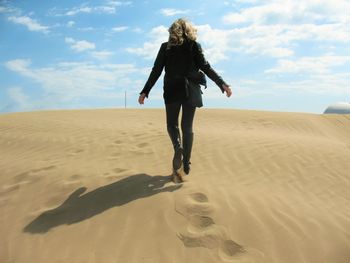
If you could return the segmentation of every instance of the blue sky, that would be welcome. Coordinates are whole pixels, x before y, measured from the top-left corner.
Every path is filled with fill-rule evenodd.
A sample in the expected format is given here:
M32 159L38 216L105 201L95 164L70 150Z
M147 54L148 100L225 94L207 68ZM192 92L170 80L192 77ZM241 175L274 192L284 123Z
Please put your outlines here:
M180 17L188 18L198 28L198 38L211 65L232 86L233 96L227 99L215 84L209 80L209 87L204 92L204 105L209 108L226 108L321 113L330 104L350 101L350 11L350 2L345 0L303 0L295 1L285 0L207 1L203 0L183 1L116 1L112 0L90 1L0 1L0 112L11 112L53 109L108 108L124 107L124 96L126 90L128 107L164 108L162 96L162 77L157 82L144 106L137 105L138 94L146 81L161 43L168 40L167 29L174 20Z

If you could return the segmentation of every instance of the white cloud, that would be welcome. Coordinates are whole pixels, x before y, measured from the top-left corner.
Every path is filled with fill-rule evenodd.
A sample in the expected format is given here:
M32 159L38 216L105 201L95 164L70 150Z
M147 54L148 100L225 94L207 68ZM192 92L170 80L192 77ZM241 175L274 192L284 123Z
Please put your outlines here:
M113 52L107 51L94 51L96 52L91 52L91 56L99 60L105 60L109 58L113 55Z
M293 60L279 60L277 67L270 69L265 71L265 73L295 73L308 74L312 73L317 74L331 73L330 69L333 67L344 65L345 63L350 62L350 56L345 56L325 55L327 56L313 57L304 57Z
M85 4L84 4L79 7L74 7L66 12L62 15L69 16L75 16L75 15L84 13L87 14L93 13L104 14L115 14L117 10L117 7L125 6L129 6L133 3L130 1L107 1L104 5L94 6L89 6ZM62 14L58 14L59 17Z
M250 25L245 27L228 30L218 30L226 35L228 43L236 52L274 57L288 57L294 55L294 48L298 45L300 41L309 41L323 43L339 42L344 43L350 41L350 28L343 24L328 24L324 25L320 24L283 25L282 25L279 24L275 25ZM210 41L210 36L206 38Z
M111 14L115 14L116 12L116 8L112 6L99 6L94 8L96 12L101 13Z
M9 9L8 8L4 6L0 6L0 13L4 13L9 12Z
M16 86L15 86L7 89L7 92L10 98L16 105L16 106L20 108L20 110L24 110L31 109L32 107L29 96L26 95L23 91L22 87Z
M48 26L44 26L39 23L35 20L27 16L21 16L17 17L13 16L11 16L7 19L10 21L16 24L24 25L25 26L31 31L36 31L45 33L49 33L49 28Z
M141 28L137 27L135 27L132 31L136 33L142 33L143 31Z
M210 63L214 64L222 60L228 59L227 53L230 49L230 42L232 31L228 30L221 30L212 28L210 25L200 25L195 27L198 29L198 40L203 46L203 50L205 55L207 59Z
M207 58L213 64L217 62L228 58L225 53L230 49L229 43L232 32L228 30L217 30L208 25L197 26L200 40L203 44L205 46L204 51ZM145 42L142 47L136 48L127 48L127 51L130 53L141 56L147 59L155 59L156 56L161 44L162 43L167 41L169 36L168 29L164 26L157 26L151 30L149 36L150 40Z
M0 14L3 13L12 13L18 11L18 9L16 8L10 7L5 5L9 3L10 2L6 1L3 0L2 2L3 6L0 6Z
M270 56L271 57L285 57L293 55L293 51L290 47L290 41L284 37L284 35L280 33L283 32L283 28L279 25L273 26L263 26L254 25L244 28L234 29L231 36L232 40L232 45L236 47L239 52L243 52L249 54Z
M227 30L221 30L212 28L210 25L201 25L196 27L198 30L198 41L202 44L204 53L207 59L210 63L214 64L222 60L228 59L227 53L230 48L230 39L231 31Z
M112 28L112 31L117 32L122 32L128 29L128 27L126 26L118 26L120 27L116 27Z
M166 42L168 38L168 32L166 27L162 26L158 26L158 27L153 28L149 34L150 41L145 42L142 47L138 48L127 48L126 50L127 52L142 56L146 58L147 59L155 59L155 57L160 47L161 43Z
M80 13L91 13L93 9L90 7L77 7L73 8L73 9L66 12L65 15L69 16L73 16Z
M324 0L316 0L312 1L308 0L301 0L297 1L289 0L273 0L269 1L256 1L255 5L241 10L237 12L230 13L224 16L223 20L227 23L238 24L242 23L265 24L292 24L310 23L327 21L330 22L339 22L350 21L350 15L348 11L350 8L350 2L345 0L336 0L332 1Z
M114 7L121 6L127 6L132 5L132 1L122 1L108 0L106 4L110 6L116 6Z
M5 62L5 65L8 69L32 80L38 83L43 90L42 94L46 99L53 98L56 106L61 102L68 103L71 101L79 100L85 97L100 99L104 99L119 98L122 94L127 87L131 93L135 93L139 92L133 84L138 81L135 77L142 69L137 68L131 64L100 64L73 62L63 62L49 67L37 68L33 68L30 60L17 59ZM25 96L21 97L18 89L12 92L24 100Z
M304 15L306 11L304 5L299 5L299 2L285 1L272 1L268 3L243 9L241 12L236 12L230 13L224 16L223 19L224 22L232 24L249 23L259 24L272 23L276 23L277 21L280 23L287 22L291 20L300 16L305 17Z
M289 47L290 41L283 36L279 36L280 29L278 27L274 28L263 26L253 26L241 29L217 29L207 24L208 25L198 25L194 26L198 29L198 42L202 44L205 55L209 62L214 64L220 61L229 59L229 54L235 52L258 55L262 55L274 57L285 57L293 55L293 50ZM167 41L168 37L167 27L159 26L152 29L149 36L151 40L144 43L142 47L138 48L128 48L127 51L134 54L150 59L154 59L161 43ZM293 34L289 38L293 39Z
M212 28L210 25L202 25L200 26L196 26L198 30L199 40L203 45L203 47L206 57L209 61L209 62L214 64L219 61L227 59L229 57L225 54L232 49L230 45L232 33L232 30L221 30ZM168 29L164 26L158 26L153 28L148 37L151 39L144 43L142 47L136 48L128 48L127 51L134 54L141 56L147 59L155 59L160 46L163 42L167 41L169 36Z
M6 62L6 67L11 70L19 73L23 75L28 76L27 68L31 63L32 62L28 59L17 59L13 60Z
M350 94L350 74L346 73L326 73L324 74L319 74L311 75L304 79L299 80L281 81L268 82L264 83L262 81L261 85L268 87L272 90L275 90L275 94L280 93L283 91L293 92L305 94L305 93L314 94L336 95L349 96Z
M95 44L91 42L89 42L85 40L75 40L72 38L66 37L65 40L66 43L70 44L72 49L76 51L80 52L92 49L95 49Z
M74 21L70 21L68 22L67 23L67 27L72 27L76 24L75 23Z
M220 61L229 59L231 53L250 54L256 56L265 56L275 58L285 58L294 56L295 52L295 48L299 45L300 41L308 41L317 42L323 46L328 43L331 47L335 42L346 43L350 41L350 28L345 24L333 23L331 24L302 24L290 25L286 24L264 25L253 24L242 27L230 29L218 29L208 25L196 25L198 32L198 40L202 45L208 61L214 64ZM144 57L148 59L154 59L159 48L161 42L167 41L168 33L165 26L160 26L154 28L151 32L150 39L144 43L142 47L136 48L129 48L127 51Z
M165 16L173 16L178 15L185 14L189 13L189 10L171 9L173 8L165 8L160 10L161 14L163 14Z
M289 57L295 54L294 48L302 41L321 42L330 44L337 42L346 43L350 41L350 13L346 10L350 10L350 1L336 0L333 3L325 0L316 0L312 1L306 0L295 1L289 0L284 1L280 0L272 0L270 1L255 1L254 6L245 7L238 11L223 16L223 21L236 27L232 29L230 45L237 47L236 51L251 54L265 55L273 57Z
M70 38L66 37L65 40L66 43L70 43L71 44L75 43L75 40L72 38Z

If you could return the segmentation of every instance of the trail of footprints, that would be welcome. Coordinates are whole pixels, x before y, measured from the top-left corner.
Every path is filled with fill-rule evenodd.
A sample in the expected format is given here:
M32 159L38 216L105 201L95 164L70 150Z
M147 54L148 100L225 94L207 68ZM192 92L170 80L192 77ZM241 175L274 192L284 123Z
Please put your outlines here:
M148 142L143 142L135 144L133 143L127 143L122 139L118 139L113 142L112 147L116 147L117 151L118 152L112 152L108 158L110 160L115 160L117 159L126 152L130 152L133 154L141 154L150 153L149 148L148 150L149 144ZM143 134L137 134L133 136L138 138L141 136L143 136Z
M214 210L207 197L205 194L199 192L195 193L189 194L185 200L177 201L175 205L176 211L187 219L188 223L186 230L182 233L178 233L178 236L185 246L190 248L197 247L201 247L211 249L218 249L219 256L224 256L225 258L234 256L245 251L243 247L232 240L228 237L224 228L224 227L216 224L211 216L213 214Z

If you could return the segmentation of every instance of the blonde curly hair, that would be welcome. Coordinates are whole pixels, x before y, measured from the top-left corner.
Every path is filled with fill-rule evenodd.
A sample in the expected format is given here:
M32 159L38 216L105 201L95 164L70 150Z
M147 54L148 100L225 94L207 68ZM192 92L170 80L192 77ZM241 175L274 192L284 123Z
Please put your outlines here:
M185 39L186 38L195 41L197 37L197 30L190 22L183 18L180 18L173 22L171 26L170 26L168 30L169 34L168 47L167 45L168 50L171 46L182 45Z

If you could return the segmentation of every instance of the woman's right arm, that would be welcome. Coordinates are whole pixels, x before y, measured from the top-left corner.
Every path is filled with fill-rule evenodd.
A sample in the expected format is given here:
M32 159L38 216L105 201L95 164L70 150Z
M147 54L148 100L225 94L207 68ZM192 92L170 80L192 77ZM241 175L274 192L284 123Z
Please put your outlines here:
M222 78L222 77L217 74L214 69L210 66L209 62L205 59L201 46L199 43L195 42L193 47L194 51L194 57L196 64L211 80L215 82L217 86L221 89L221 90L223 94L226 90L227 89L223 87L229 87Z
M148 95L150 91L158 79L161 74L164 67L165 61L165 57L166 43L163 43L160 48L153 66L152 70L148 79L143 89L140 93L140 95L143 94L148 98Z

